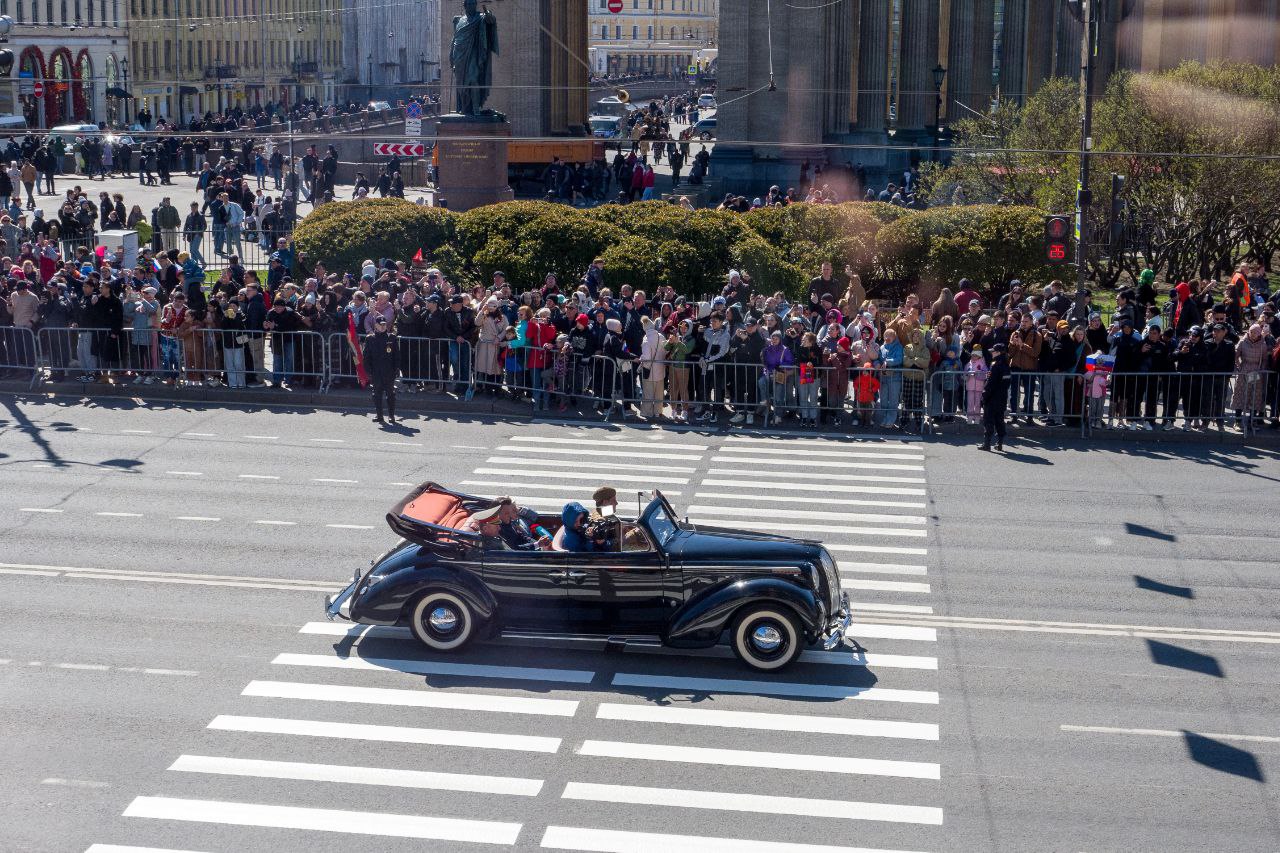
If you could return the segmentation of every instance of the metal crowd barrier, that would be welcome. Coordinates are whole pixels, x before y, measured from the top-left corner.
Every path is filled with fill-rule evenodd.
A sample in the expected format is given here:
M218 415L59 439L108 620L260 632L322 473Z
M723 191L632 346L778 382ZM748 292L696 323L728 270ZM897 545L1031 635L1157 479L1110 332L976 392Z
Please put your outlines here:
M449 391L466 400L477 394L507 394L529 399L541 411L583 404L596 407L607 420L634 410L645 418L774 425L788 418L849 427L915 428L958 420L981 424L987 372L872 368L819 366L767 372L762 364L722 361L621 360L598 354L583 359L571 353L457 343L448 339L398 337L397 384L408 390ZM345 333L249 332L201 327L170 333L156 329L42 328L37 331L0 326L0 374L31 382L64 380L223 385L236 389L267 382L324 390L359 387L350 343ZM1242 374L1189 372L1137 373L1064 373L1015 371L1009 384L1005 415L1011 420L1079 428L1083 437L1099 429L1238 429L1252 435L1266 414L1280 416L1280 375L1267 371Z
M38 365L39 353L37 340L31 329L23 327L7 326L0 328L0 374L15 379L29 381L31 389L36 386L41 375Z
M1009 386L1005 415L1010 421L1080 428L1082 436L1099 429L1182 429L1237 426L1250 435L1268 406L1268 382L1275 375L1262 372L1242 376L1231 373L1175 372L1108 373L1104 372L1077 373L1014 371ZM930 413L942 419L962 417L974 423L982 422L982 398L988 374L969 371L935 371L930 378ZM1233 408L1241 381L1252 385L1238 392L1244 408ZM1271 405L1272 417L1277 411L1274 401Z

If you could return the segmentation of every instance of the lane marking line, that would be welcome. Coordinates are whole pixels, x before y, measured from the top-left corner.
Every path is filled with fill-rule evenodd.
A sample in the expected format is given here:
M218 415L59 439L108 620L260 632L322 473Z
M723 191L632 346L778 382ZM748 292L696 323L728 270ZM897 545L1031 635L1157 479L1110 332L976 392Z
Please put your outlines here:
M53 514L63 513L65 510L54 508L44 508L22 507L18 509L19 512Z
M199 432L184 432L180 435L188 437L216 437L216 434Z
M110 517L122 517L139 518L144 516L140 513L120 512L115 512L103 511L93 513L97 516Z
M923 502L874 500L870 499L847 499L788 496L780 495L770 495L765 499L771 503L777 502L833 506L863 506L912 509L925 509L928 505ZM695 492L694 499L705 498L723 500L744 500L758 502L762 500L761 495L739 492Z
M307 440L311 442L322 443L345 443L345 440L340 439L324 438L311 438Z
M292 521L274 520L257 520L253 522L258 525L281 526L296 526L297 522Z
M326 524L326 528L361 530L371 530L375 528L371 525L334 524Z
M333 478L313 478L311 482L324 483L347 484L356 484L359 482L353 479Z
M218 517L192 516L177 516L171 518L174 520L178 520L200 522L218 522L222 519Z
M165 473L169 475L184 476L203 476L203 472L183 471L166 471Z
M1216 740L1243 742L1270 743L1280 743L1280 736L1258 735L1242 735L1234 734L1168 730L1095 726L1061 725L1060 729L1065 732L1115 734L1183 738L1188 734Z
M245 479L268 480L281 480L280 476L276 475L246 474L239 474L238 477Z
M47 785L67 787L88 788L100 789L110 787L110 783L100 781L90 780L71 779L54 777L50 777L41 780L40 784Z

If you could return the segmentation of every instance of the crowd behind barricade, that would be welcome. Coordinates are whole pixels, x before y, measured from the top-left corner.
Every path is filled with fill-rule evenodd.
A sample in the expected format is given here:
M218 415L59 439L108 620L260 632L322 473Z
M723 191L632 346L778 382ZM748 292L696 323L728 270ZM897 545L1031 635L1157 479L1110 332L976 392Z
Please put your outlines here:
M748 270L730 270L720 294L695 298L664 287L651 294L612 280L601 259L565 285L553 272L537 287L515 287L498 271L488 286L460 287L433 266L421 271L402 261L365 262L358 275L330 272L320 263L300 282L289 276L296 260L283 239L271 258L266 282L235 260L212 282L187 253L163 252L123 271L114 258L62 263L33 254L3 260L10 269L0 310L0 365L19 376L38 378L37 359L52 379L326 389L372 384L378 406L394 408L396 390L526 399L539 411L588 410L682 423L776 424L922 430L926 424L1011 418L1016 422L1086 428L1257 428L1265 417L1277 426L1280 321L1261 268L1244 264L1225 286L1214 280L1178 283L1165 303L1150 271L1117 295L1115 309L1104 319L1088 290L1069 290L1058 280L1033 289L1016 280L990 305L967 278L927 305L912 293L894 310L868 299L856 274L824 264L800 299L755 290Z

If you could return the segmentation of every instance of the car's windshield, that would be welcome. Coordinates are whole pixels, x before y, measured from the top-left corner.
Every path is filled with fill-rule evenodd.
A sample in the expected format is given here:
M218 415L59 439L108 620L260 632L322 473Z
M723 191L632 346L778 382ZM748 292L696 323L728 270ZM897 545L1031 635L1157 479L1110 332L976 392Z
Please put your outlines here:
M593 131L597 131L612 132L616 130L618 122L617 118L611 117L606 117L602 118L591 118L590 123Z
M648 522L650 530L658 541L659 545L665 547L678 531L680 527L668 514L664 505L660 503L650 511Z

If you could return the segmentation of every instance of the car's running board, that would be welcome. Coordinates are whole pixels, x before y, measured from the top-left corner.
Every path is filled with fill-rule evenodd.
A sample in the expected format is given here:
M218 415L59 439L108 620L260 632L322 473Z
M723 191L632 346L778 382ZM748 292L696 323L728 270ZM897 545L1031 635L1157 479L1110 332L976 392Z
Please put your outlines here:
M661 639L656 635L631 635L568 633L551 633L516 631L503 631L500 635L501 639L507 641L518 641L522 643L545 643L549 644L568 643L594 644L604 648L623 649L628 646L662 647Z

